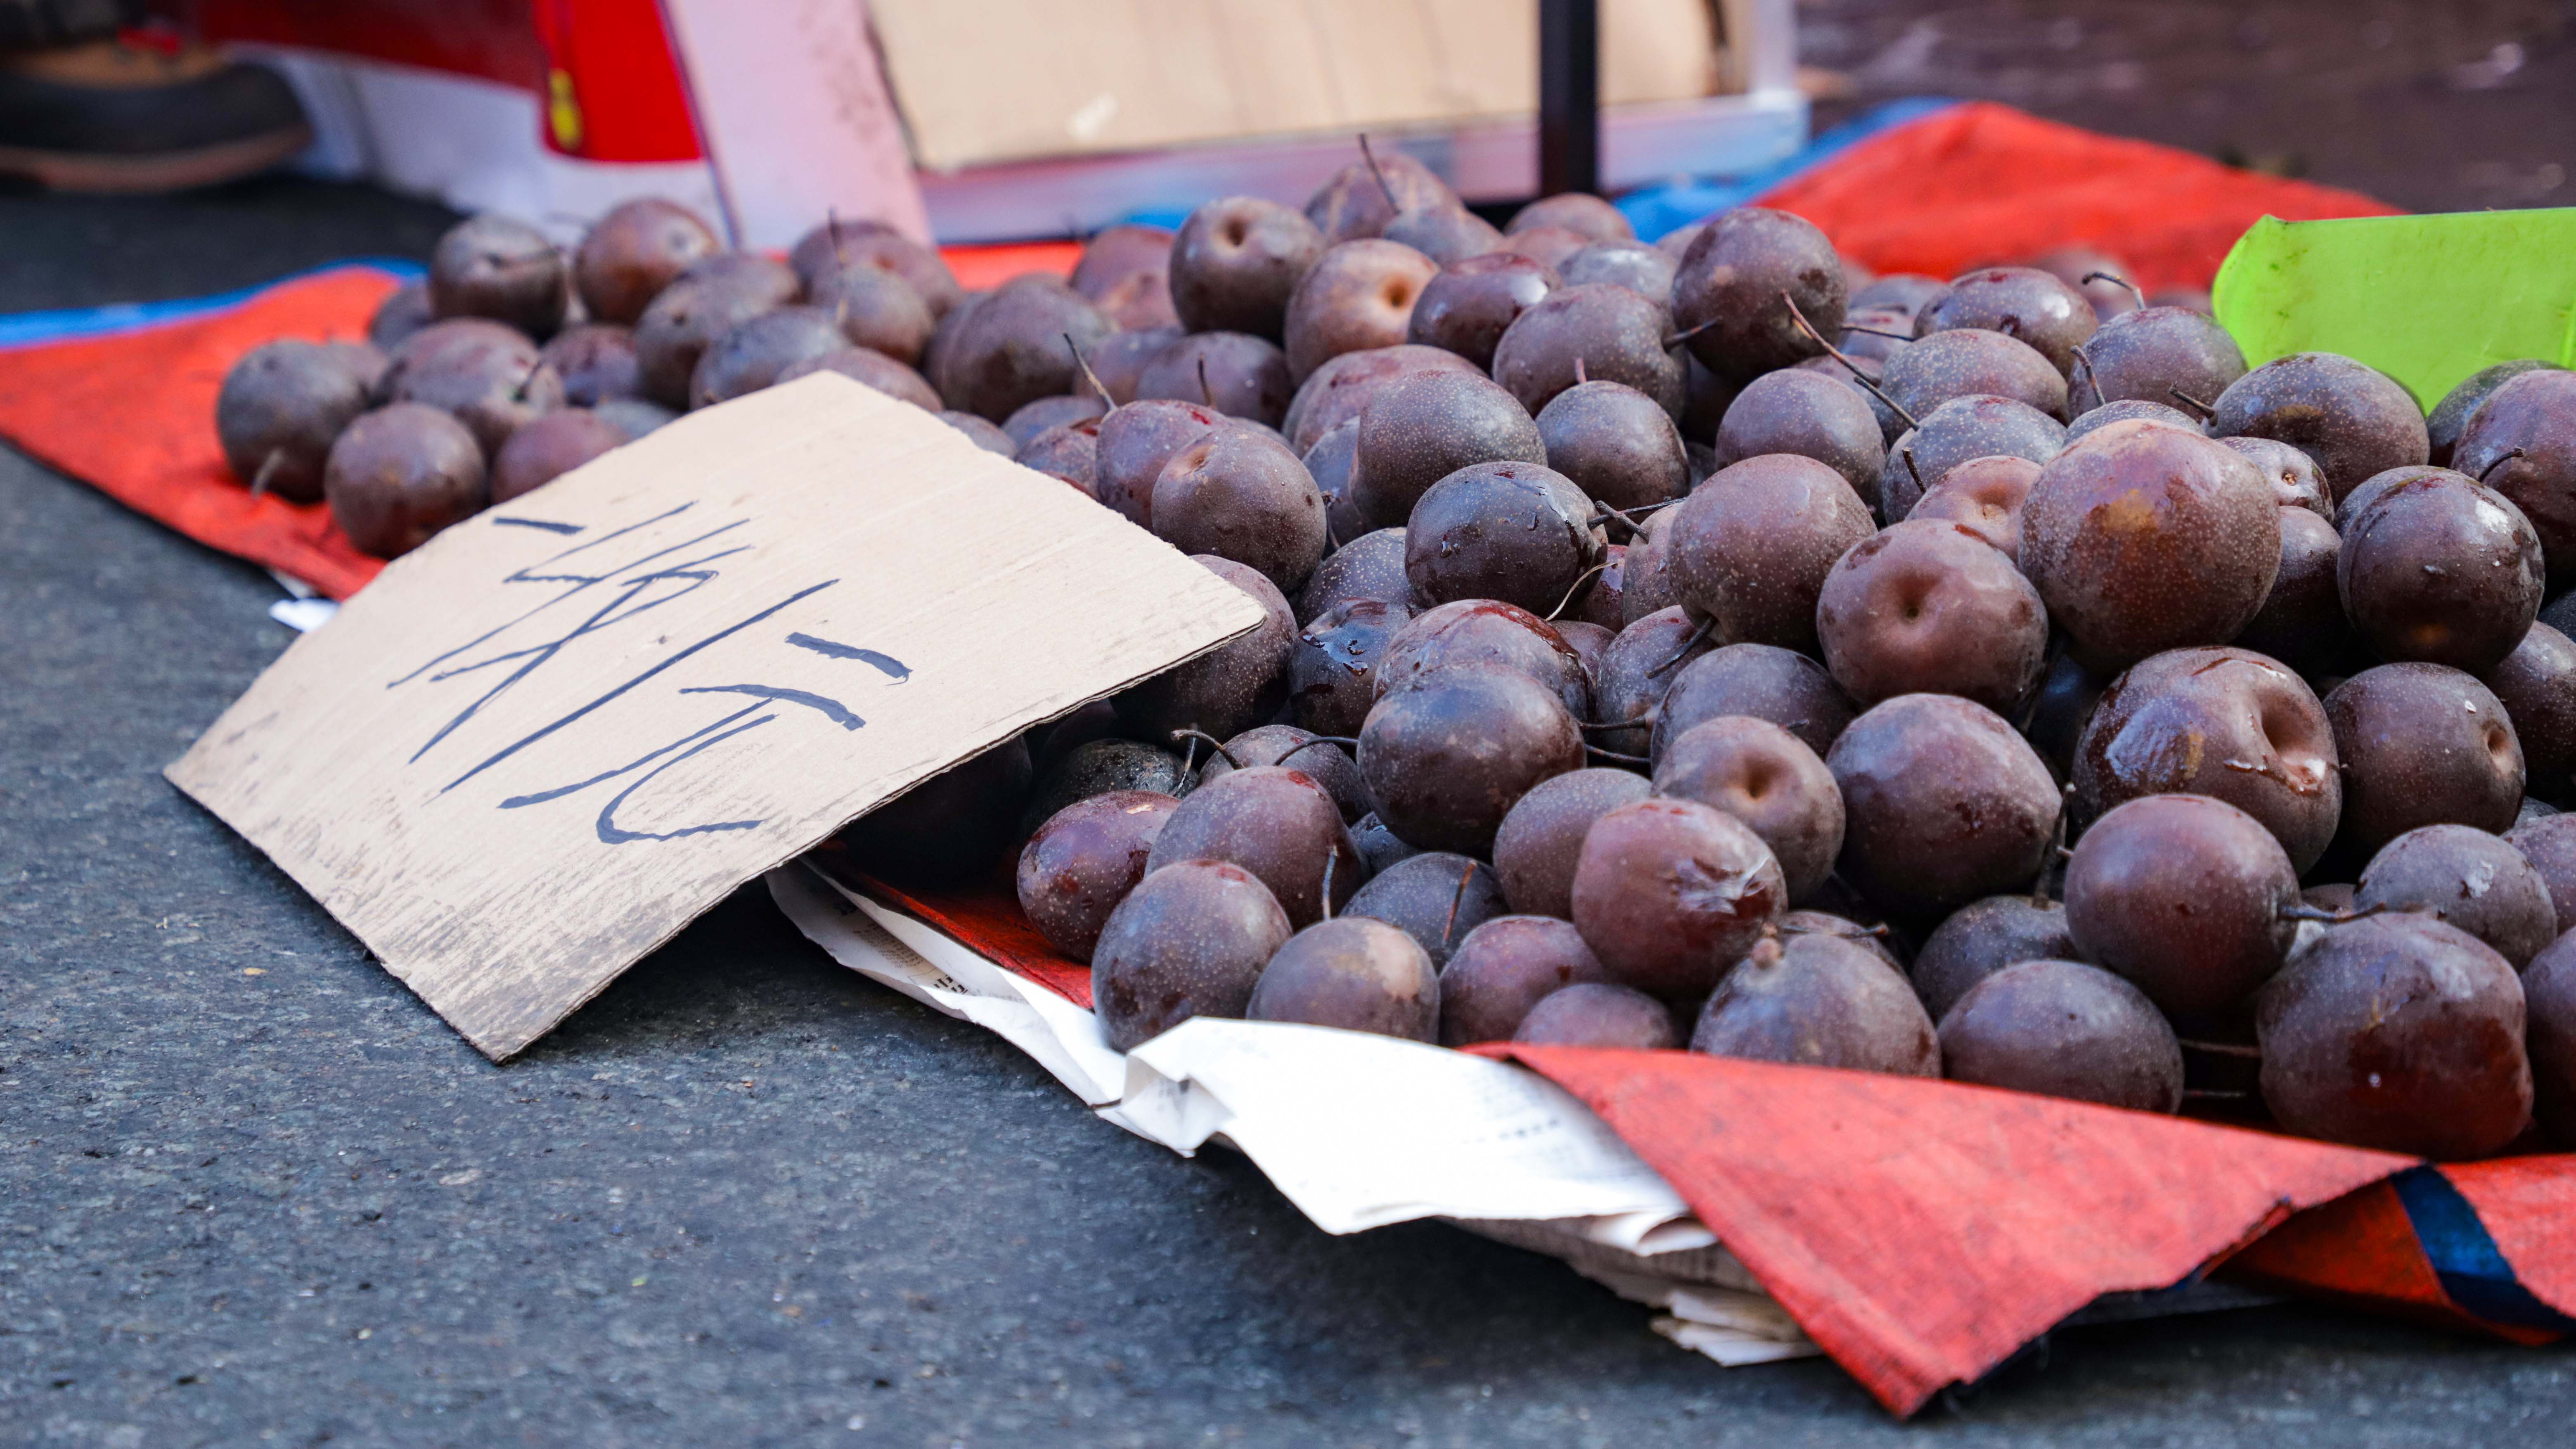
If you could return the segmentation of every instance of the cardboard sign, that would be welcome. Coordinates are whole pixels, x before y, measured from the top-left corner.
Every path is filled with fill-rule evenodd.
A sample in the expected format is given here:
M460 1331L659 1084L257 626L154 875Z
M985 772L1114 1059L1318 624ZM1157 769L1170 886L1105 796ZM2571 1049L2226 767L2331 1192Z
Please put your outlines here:
M1257 625L1260 605L1201 566L1068 486L982 450L928 413L826 372L688 416L545 487L442 533L351 600L332 624L296 642L167 773L170 779L269 855L474 1045L496 1059L518 1052L724 895L903 790L1037 723L1151 675Z

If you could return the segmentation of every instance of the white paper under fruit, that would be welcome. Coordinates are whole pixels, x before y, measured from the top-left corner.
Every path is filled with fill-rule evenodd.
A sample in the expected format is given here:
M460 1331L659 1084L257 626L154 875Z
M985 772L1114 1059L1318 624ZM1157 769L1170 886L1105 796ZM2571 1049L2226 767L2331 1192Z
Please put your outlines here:
M1360 1033L1282 1024L1196 1018L1124 1055L1112 1049L1092 1014L909 916L792 864L767 877L774 898L800 930L844 965L942 1012L983 1026L1020 1048L1111 1123L1188 1156L1211 1141L1241 1149L1318 1228L1338 1235L1423 1218L1441 1218L1493 1238L1557 1257L1624 1296L1661 1310L1655 1329L1722 1364L1741 1365L1815 1354L1817 1349L1695 1217L1677 1193L1573 1096L1535 1074L1482 1057Z

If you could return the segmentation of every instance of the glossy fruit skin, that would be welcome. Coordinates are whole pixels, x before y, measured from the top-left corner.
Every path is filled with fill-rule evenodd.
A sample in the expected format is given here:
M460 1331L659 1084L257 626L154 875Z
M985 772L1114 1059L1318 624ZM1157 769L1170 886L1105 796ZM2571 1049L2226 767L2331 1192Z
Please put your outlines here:
M1817 461L1788 454L1752 458L1717 472L1678 505L1660 538L1681 604L1695 616L1714 620L1714 636L1726 643L1762 643L1813 653L1817 647L1816 604L1827 576L1846 551L1875 532L1869 510L1839 473Z
M1490 368L1499 339L1523 313L1545 299L1561 284L1555 273L1540 262L1514 252L1491 251L1450 261L1426 283L1409 317L1406 341L1452 351L1480 369Z
M2021 510L2041 470L2039 463L2013 456L1993 455L1969 460L1950 469L1939 484L1922 495L1905 521L1945 521L1964 527L2018 565L2021 536Z
M1301 460L1274 436L1245 427L1224 427L1210 431L1173 452L1154 484L1149 510L1154 534L1186 552L1227 557L1259 572L1285 594L1301 589L1325 554L1327 541L1323 499Z
M1381 818L1401 839L1419 847L1479 855L1489 852L1502 820L1513 805L1540 781L1583 767L1585 754L1579 729L1557 694L1521 672L1502 668L1459 665L1438 671L1379 698L1358 736L1360 766Z
M1102 418L1095 442L1095 471L1097 500L1142 527L1152 527L1152 492L1173 455L1226 426L1225 416L1197 403L1158 399L1124 404Z
M514 219L489 213L468 218L442 235L433 251L429 273L429 298L436 317L486 317L533 336L548 336L561 326L571 294L570 268L564 256L542 232Z
M1181 798L1195 786L1196 776L1177 752L1123 738L1094 738L1060 744L1050 733L1046 751L1034 760L1038 782L1029 793L1016 828L1018 836L1032 835L1048 820L1077 801L1121 791L1141 791Z
M1261 973L1244 1011L1247 1019L1334 1027L1429 1043L1437 1041L1440 1010L1438 977L1432 964L1411 937L1384 922L1358 917L1342 917L1309 926L1282 946Z
M1495 252L1502 246L1503 234L1489 222L1453 202L1409 209L1389 220L1380 236L1414 248L1445 267L1469 258Z
M2291 445L2266 438L2242 436L2215 439L2220 445L2243 455L2261 471L2272 490L2275 502L2283 506L2306 509L2331 524L2337 521L2337 505L2320 469L2309 455Z
M2535 1114L2542 1129L2560 1146L2576 1142L2576 937L2563 936L2537 955L2520 977L2526 1003L2526 1039L2534 1086Z
M1106 919L1092 957L1095 1011L1113 1048L1125 1052L1194 1016L1243 1017L1263 968L1292 935L1288 919L1266 887L1249 872L1228 863L1192 860L1148 873Z
M792 300L793 278L785 279L788 290L782 291L775 279L765 281L754 277L732 283L713 278L677 281L656 295L635 322L634 342L645 396L665 406L681 411L690 407L690 383L700 357L715 341L737 325Z
M2364 869L2354 899L2355 908L2408 911L2429 914L2482 940L2519 971L2558 935L2556 910L2545 878L2513 844L2501 837L2459 824L2423 826L2401 835L2380 850Z
M1538 464L1504 462L1466 465L1422 493L1405 522L1406 572L1415 601L1427 606L1470 599L1500 600L1546 617L1573 601L1603 560L1604 545L1591 528L1592 502L1565 476Z
M1901 694L1926 692L1956 694L2006 714L2016 714L2039 682L2046 662L2050 623L2038 593L2008 557L1968 526L1920 516L1891 526L1855 544L1832 566L1817 597L1817 631L1828 668L1852 698L1865 705Z
M1721 811L1688 799L1651 798L1609 810L1595 821L1584 842L1570 893L1572 920L1615 981L1672 1001L1696 1000L1710 989L1786 908L1786 886L1776 859L1750 828Z
M690 264L722 249L720 240L693 211L665 199L646 198L620 203L593 225L574 254L573 281L587 311L594 321L630 326L654 296Z
M1168 740L1175 729L1196 728L1223 740L1274 717L1287 698L1287 668L1296 629L1284 595L1265 576L1241 564L1207 554L1192 557L1264 606L1266 618L1256 629L1128 689L1113 701L1119 718L1134 735L1153 740Z
M1496 342L1491 375L1535 415L1558 395L1589 379L1625 384L1653 398L1672 418L1679 419L1685 402L1686 372L1679 350L1665 346L1671 319L1659 302L1612 283L1560 287L1522 313Z
M1325 501L1328 545L1335 550L1348 541L1357 539L1374 530L1366 517L1359 512L1350 493L1356 462L1357 422L1351 421L1329 431L1300 457Z
M1654 247L1633 241L1600 240L1571 254L1556 265L1566 285L1613 284L1623 286L1660 303L1668 302L1679 259Z
M1374 700L1373 674L1389 640L1412 616L1403 606L1363 599L1341 604L1309 623L1298 635L1290 660L1290 702L1302 727L1319 735L1344 736L1356 733Z
M1435 484L1465 468L1484 463L1511 462L1546 468L1546 448L1537 424L1515 398L1493 382L1473 374L1432 372L1399 379L1383 386L1360 412L1351 484L1353 508L1377 527L1405 527L1415 506Z
M921 366L937 322L926 303L908 283L893 273L873 268L854 268L838 273L822 285L807 289L806 303L829 317L849 344L867 347L911 366Z
M2062 423L2069 414L2065 378L2042 352L2017 339L1982 329L1960 329L1931 333L1892 355L1882 369L1880 383L1892 402L1919 419L1943 403L1968 396L2001 396L2018 401Z
M1295 769L1312 777L1333 799L1346 823L1354 823L1371 809L1353 757L1339 744L1321 740L1312 732L1289 724L1264 724L1222 741L1222 752L1209 751L1199 769L1199 784L1211 783L1238 768L1253 766L1280 766Z
M2337 587L2347 618L2382 659L2428 661L2480 674L2512 653L2537 616L2543 593L2543 559L2539 536L2521 510L2496 491L2460 474L2428 469L2376 492L2366 506L2342 520Z
M846 346L792 363L780 370L775 381L783 384L817 372L828 371L842 375L894 398L933 413L943 412L944 403L921 374L887 356L862 347Z
M1670 1050L1682 1046L1681 1033L1670 1008L1656 998L1627 987L1606 983L1579 983L1568 986L1542 999L1525 1017L1512 1039L1520 1044L1636 1050Z
M1301 277L1290 298L1284 319L1283 342L1292 379L1302 384L1333 357L1405 342L1412 308L1438 268L1428 257L1398 243L1371 238L1341 241L1325 250Z
M1434 673L1455 667L1490 665L1518 671L1553 692L1572 718L1589 718L1590 690L1580 657L1553 628L1531 612L1499 600L1461 600L1423 610L1388 640L1373 682L1379 700Z
M2482 678L2506 710L2525 755L2528 793L2557 804L2576 798L2576 642L2546 623L2534 623L2508 656Z
M1601 748L1618 754L1645 755L1651 750L1657 710L1684 666L1715 648L1678 605L1656 611L1628 625L1614 637L1593 669L1593 724L1621 726L1589 730L1586 737Z
M1888 449L1880 480L1880 506L1888 523L1904 520L1924 493L1939 484L1950 470L1973 459L1999 455L2025 458L2043 465L2055 457L2067 441L2067 430L2061 422L2026 404L2008 398L1982 395L1953 399L1920 416L1919 426L1895 436Z
M2262 992L2257 1013L2262 1098L2284 1128L2302 1135L2446 1160L2478 1158L2504 1149L2530 1121L2535 1086L2525 1047L2526 1010L2522 987L2503 958L2469 934L2425 917L2395 913L2331 926Z
M536 418L516 429L493 460L489 473L490 503L497 505L520 497L629 441L622 432L587 409L567 408Z
M309 503L322 498L324 468L333 440L370 406L374 377L348 354L323 344L283 338L252 349L226 373L216 404L217 438L236 479L248 486L266 472L265 489L291 501Z
M2504 837L2540 873L2557 913L2557 929L2561 934L2576 929L2576 814L2546 816L2517 823Z
M1311 625L1342 604L1363 600L1380 602L1412 614L1410 587L1404 572L1404 530L1398 526L1348 537L1320 563L1298 598L1297 617Z
M1816 459L1839 472L1870 507L1876 507L1880 476L1886 461L1886 447L1876 416L1858 390L1819 373L1788 369L1755 378L1736 395L1715 435L1715 451L1720 467L1768 453L1791 453Z
M2174 406L2140 400L2122 400L2100 404L2078 412L2070 401L2070 410L2075 412L2067 425L2067 439L2070 443L2091 432L2115 422L2132 421L2155 421L2206 434L2198 419ZM2246 440L2250 442L2268 442L2268 440Z
M1373 165L1369 159L1354 160L1340 169L1311 195L1305 205L1305 214L1331 244L1379 235L1398 214L1419 209L1459 205L1457 196L1439 176L1417 158L1390 148L1376 153Z
M1173 310L1181 324L1191 332L1229 331L1276 339L1282 332L1288 300L1298 281L1326 246L1322 233L1303 214L1277 203L1253 197L1227 197L1205 203L1191 213L1171 242L1168 276Z
M1186 860L1224 860L1249 870L1267 886L1291 921L1302 927L1325 917L1327 864L1330 860L1330 901L1338 910L1366 879L1366 867L1330 793L1311 776L1290 766L1247 766L1195 787L1165 823L1153 845L1148 871Z
M2219 800L2200 795L2161 794L2129 801L2106 814L2079 839L2066 875L2067 926L2082 956L2131 980L2168 1015L2198 1016L2234 1006L2278 971L2294 937L2295 923L2282 913L2300 902L2297 876L2279 842L2255 818Z
M2553 587L2563 588L2576 578L2576 373L2551 367L2522 373L2500 384L2467 421L2454 450L2454 466L2511 500L2531 520L2547 559Z
M2390 468L2425 464L2430 450L2422 409L2400 384L2357 361L2330 353L2301 353L2274 360L2243 375L2214 400L2215 411L2208 424L2213 436L2264 436L2299 447L2314 457L2338 501L2366 478Z
M1829 751L1860 711L1822 665L1806 655L1772 645L1734 643L1683 663L1655 709L1652 754L1659 760L1681 733L1708 719L1726 715L1744 715L1768 720L1791 732L1819 754Z
M1612 809L1647 798L1653 789L1645 778L1625 769L1585 768L1555 776L1533 787L1507 812L1498 830L1492 852L1495 872L1512 910L1521 914L1570 919L1573 880L1591 824Z
M2106 320L2084 346L2082 359L2071 375L2069 407L2079 413L2109 402L2133 399L2171 405L2175 391L2209 404L2247 372L2241 349L2226 331L2204 315L2180 307L2152 306Z
M1178 801L1169 795L1145 791L1114 791L1079 800L1050 817L1022 848L1015 872L1016 891L1024 916L1054 948L1076 961L1089 962L1109 915L1143 877L1153 842Z
M2249 813L2274 834L2300 874L2315 865L2332 841L2342 814L2344 785L2333 733L2322 704L2301 679L2275 660L2238 648L2192 648L2153 655L2116 678L2102 694L2077 741L2071 781L2080 813L2087 821L2131 800L2154 794L2183 793L2212 796Z
M563 382L566 405L589 408L612 398L644 398L642 378L631 329L621 325L592 323L569 327L549 339L542 350L542 357Z
M1955 696L1919 694L1895 697L1858 716L1833 743L1825 758L1845 802L1846 832L1839 867L1841 877L1883 909L1902 916L1935 916L1982 897L2027 886L2043 867L2060 811L2059 787L2031 747L1994 712Z
M1940 1053L1934 1027L1902 975L1868 950L1838 936L1809 933L1761 943L1730 969L1700 1012L1689 1049L1707 1055L1923 1077L1940 1075Z
M2017 962L2040 959L2075 960L2078 951L2067 931L2065 909L2061 903L2023 894L1986 897L1952 912L1926 937L1910 968L1911 979L1930 1016L1937 1022L1978 983Z
M2171 1113L2179 1109L2184 1087L2184 1059L2173 1029L2142 992L2118 975L2070 960L2035 959L2013 964L1977 983L1938 1023L1945 1077L1954 1080L2147 1112Z
M1800 903L1816 893L1832 870L1846 831L1843 804L1831 773L1812 749L1777 724L1749 717L1729 716L1707 721L1680 735L1656 767L1652 785L1657 796L1697 800L1734 816L1764 841L1780 864L1789 900Z
M2330 523L2308 508L2284 507L2278 513L2282 552L2272 588L2261 607L2235 638L2235 646L2279 660L2304 676L2343 675L2368 663L2367 650L2346 617L2337 583L2342 539Z
M379 558L395 558L418 547L438 532L478 512L489 500L484 456L472 433L448 413L419 403L400 403L359 417L340 433L325 462L323 490L335 523L356 547Z
M1138 373L1134 396L1140 399L1163 399L1199 403L1226 415L1274 428L1281 422L1292 394L1284 353L1268 339L1239 332L1202 332L1178 337L1156 353Z
M1116 330L1091 301L1054 276L1030 273L1007 281L974 303L927 365L931 380L950 405L998 422L1037 398L1074 392L1084 383L1075 353L1086 353Z
M2539 359L2518 359L2493 364L2464 379L2442 398L2427 416L2428 461L2435 466L2452 467L2457 444L2474 414L2495 391L2520 374L2559 366Z
M1689 465L1681 434L1668 414L1650 396L1619 382L1596 380L1560 392L1542 408L1536 419L1547 465L1566 476L1586 495L1609 507L1626 510L1652 506L1684 495L1691 485ZM1629 537L1629 524L1615 517L1606 523L1614 539Z
M1671 301L1675 331L1695 332L1687 346L1713 372L1737 384L1824 352L1796 323L1790 301L1820 335L1832 338L1842 329L1848 293L1839 257L1821 230L1789 212L1740 206L1708 222L1688 244L1675 274Z
M836 351L848 343L829 315L819 309L799 306L778 308L749 319L727 330L704 349L690 375L689 404L692 409L710 406L771 386L786 366Z
M878 222L844 220L836 227L829 223L813 228L792 248L788 262L801 286L810 291L822 290L836 270L866 267L891 272L909 284L935 317L944 320L966 301L966 296L940 253Z
M2087 667L2111 671L2167 649L2228 642L2252 619L2268 596L2280 565L2279 512L2261 476L2243 457L2212 442L2154 423L2134 422L2106 426L2046 464L2023 507L2021 565Z
M1369 879L1336 914L1380 920L1403 931L1424 951L1435 969L1445 966L1459 941L1481 924L1509 912L1496 872L1473 858L1445 852L1425 852L1406 857Z
M2032 345L2061 375L2072 376L2079 370L2075 352L2094 336L2099 322L2090 302L2072 285L2043 270L2029 267L1989 267L1959 275L1940 293L1926 300L1916 313L1915 330L1918 338L1961 328L1995 331Z
M1326 432L1358 417L1377 393L1397 380L1430 370L1483 375L1481 369L1464 357L1440 348L1410 344L1399 344L1340 354L1329 359L1299 383L1281 427L1293 448L1308 449Z
M1608 976L1570 921L1538 915L1508 915L1491 918L1463 936L1441 970L1441 1044L1452 1047L1510 1039L1533 1007L1547 996L1572 984L1608 981Z
M2344 769L2344 803L2338 840L2358 857L2366 857L2405 831L2428 824L2458 823L2497 833L2511 829L2523 794L2525 765L2520 744L2501 702L2473 677L2444 666L2420 663L2381 665L2350 677L2322 701Z

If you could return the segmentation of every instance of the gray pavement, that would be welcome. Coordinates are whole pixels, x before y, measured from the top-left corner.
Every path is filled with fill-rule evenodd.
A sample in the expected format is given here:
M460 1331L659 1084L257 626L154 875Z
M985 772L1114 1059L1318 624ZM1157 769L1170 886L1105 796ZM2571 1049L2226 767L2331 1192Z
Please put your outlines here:
M2296 1306L2065 1333L1962 1404L1900 1426L1823 1361L1724 1371L1651 1335L1646 1315L1551 1261L1430 1224L1333 1239L1314 1231L1239 1158L1180 1160L1097 1121L1016 1052L834 967L753 891L710 914L517 1063L486 1064L257 854L167 786L157 773L287 643L264 575L170 535L78 485L0 451L0 1444L84 1446L379 1445L1796 1445L1886 1442L2075 1446L2555 1442L2576 1407L2571 1358ZM175 202L0 201L0 310L214 291L356 250L423 251L437 214L365 192L278 182Z

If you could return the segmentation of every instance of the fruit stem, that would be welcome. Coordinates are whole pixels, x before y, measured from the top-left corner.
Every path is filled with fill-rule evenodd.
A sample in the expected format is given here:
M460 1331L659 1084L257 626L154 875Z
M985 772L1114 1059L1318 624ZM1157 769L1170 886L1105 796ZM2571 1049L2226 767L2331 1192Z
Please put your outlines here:
M1929 490L1920 472L1911 447L1899 449L1909 474L1915 482L1918 489L1918 503L1920 494Z
M1897 414L1910 428L1919 427L1919 421L1908 411L1892 399L1847 356L1822 334L1808 319L1788 291L1783 290L1779 295L1788 308L1798 328L1825 350L1826 354L1846 368L1857 382Z
M545 360L541 354L531 366L513 391L512 398L513 402L526 402L528 390L534 378L545 365Z
M2034 880L2031 892L2031 901L2034 906L2044 908L2052 903L2047 888L2048 877L2058 854L2065 853L2070 860L2072 853L2065 851L2071 813L2073 787L2070 783L2062 792L2061 808L2054 827L2051 848Z
M1846 334L1854 333L1908 342L1919 339L1910 334L1893 332L1869 327L1852 326L1847 324L1843 329Z
M2142 290L2131 280L2109 272L2097 270L2086 274L2078 285L2101 281L2111 283L2129 292L2142 311L2149 305Z
M1403 210L1374 154L1367 135L1363 132L1358 134L1357 141L1365 162L1387 202L1391 213L1400 214Z
M1633 530L1639 529L1638 518L1672 506L1683 500L1674 498L1624 511L1606 503L1596 504L1602 511L1588 520L1586 527L1597 526L1614 517L1625 523Z
M1185 728L1172 731L1170 737L1176 743L1186 738L1191 741L1193 748L1197 742L1203 741L1211 747L1215 754L1225 759L1231 768L1243 768L1242 762L1232 755L1221 741L1195 728Z
M1589 568L1575 580L1557 606L1543 619L1547 622L1554 622L1573 601L1586 584L1609 567L1607 558L1602 562Z
M1581 386L1589 382L1585 360L1583 356L1579 355L1574 360L1574 373L1576 385Z
M2215 416L2214 406L2184 393L2177 387L2168 387L2169 395L2200 414L2204 423Z
M284 463L285 457L282 449L273 448L264 458L249 485L249 493L255 497L264 495L268 490L274 474Z
M2520 447L2515 447L2496 458L2483 469L2478 476L2479 483L2483 485L2494 471L2508 461L2528 456L2526 450Z
M1205 357L1203 353L1196 359L1196 373L1198 382L1202 392L1203 405L1213 409L1214 407L1212 392L1208 381Z
M1338 848L1327 846L1320 887L1321 903L1321 920L1330 921L1333 917L1332 884L1334 871L1338 858Z
M1584 747L1588 754L1626 764L1645 765L1652 765L1653 760L1649 757L1616 752L1587 743Z
M1449 946L1452 932L1465 890L1472 879L1478 863L1471 858L1462 871L1445 919L1440 943L1445 951Z
M1712 616L1702 620L1693 632L1668 659L1647 673L1649 677L1659 674L1679 663L1700 643L1706 640L1713 630L1714 620Z
M1069 331L1062 334L1083 377L1098 394L1109 410L1114 412L1119 405L1112 399L1075 342Z
M2237 1044L2186 1039L2179 1039L2178 1044L2182 1047L2215 1055L2236 1057L2246 1059L2261 1059L2261 1047Z
M1283 766L1289 757L1306 749L1319 745L1346 745L1356 748L1358 742L1355 737L1318 736L1299 743L1282 752L1273 764Z

